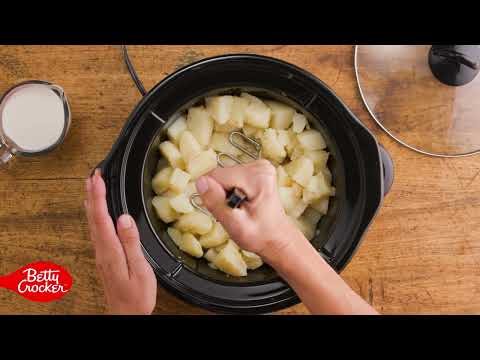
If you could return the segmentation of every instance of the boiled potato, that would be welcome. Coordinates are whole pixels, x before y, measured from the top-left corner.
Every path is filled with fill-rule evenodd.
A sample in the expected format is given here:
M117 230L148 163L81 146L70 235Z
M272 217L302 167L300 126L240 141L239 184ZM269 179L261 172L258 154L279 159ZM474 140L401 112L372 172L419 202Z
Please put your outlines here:
M185 189L187 185L190 180L191 176L190 174L178 168L175 168L172 173L169 180L169 188L174 191L178 193L181 193Z
M210 147L214 150L218 152L222 152L230 154L234 156L238 156L243 153L242 152L241 150L231 144L229 140L229 133L215 132L214 132L211 139Z
M287 173L294 181L303 186L307 186L308 182L313 175L314 170L313 161L307 157L303 156L295 160L294 160L285 166L285 169Z
M194 209L191 203L190 204L190 199L184 194L180 194L176 196L169 199L170 202L170 206L178 213L189 213L194 211Z
M155 210L157 215L163 222L168 223L175 221L178 217L178 213L170 206L170 198L163 196L155 196L152 200L152 204Z
M209 112L211 116L217 123L221 125L227 123L231 116L233 106L234 98L231 96L228 95L224 96L216 96L210 97L205 100L206 104L206 108L208 112Z
M190 198L193 194L197 193L197 191L196 186L194 181L190 181L187 185L185 189L184 188L184 193L187 198Z
M188 110L187 121L187 127L202 147L207 147L210 141L211 136L213 131L214 122L210 115L204 107L200 106L198 107L193 107Z
M168 190L170 177L173 171L173 169L169 166L162 169L153 177L152 182L152 188L157 195L160 195L167 190Z
M332 181L332 174L328 167L325 167L320 170L320 171L324 176L326 180L330 185Z
M207 233L211 230L213 225L210 217L203 213L196 211L186 214L180 216L178 220L174 226L179 230L183 232L190 232L194 234L203 235Z
M306 117L302 114L296 113L293 117L293 122L292 129L294 133L301 133L306 127L308 122L307 121Z
M324 139L322 135L318 131L314 130L307 130L297 135L297 138L301 146L306 150L321 150L326 148L326 144Z
M248 99L243 98L235 96L233 100L232 110L231 115L229 122L232 126L239 129L243 127L244 125L246 114L246 108L248 107L249 103Z
M218 253L215 249L211 248L205 252L204 257L208 262L212 263L218 254Z
M186 130L182 134L179 140L179 149L182 157L187 165L192 158L199 154L202 150L201 146L193 135L190 131Z
M242 257L246 264L248 269L253 270L258 268L263 265L263 262L261 258L256 254L245 250L241 250L241 253Z
M304 149L300 147L296 147L290 154L289 156L292 161L297 159L305 155L304 153Z
M308 183L303 192L303 199L306 203L310 203L314 200L317 200L326 197L330 196L331 190L329 185L326 180L324 174L320 173L311 177Z
M307 208L309 204L306 202L302 200L299 200L296 204L287 214L295 218L297 218L301 216Z
M215 152L211 149L204 151L199 154L190 161L187 167L187 170L193 180L194 180L203 175L207 173L217 167L217 156Z
M203 250L200 244L200 243L194 235L190 233L184 233L181 240L179 245L178 245L181 250L192 256L197 258L201 258L203 255Z
M292 123L294 115L296 111L291 107L282 103L275 101L268 100L264 102L270 108L272 113L271 117L270 126L275 129L288 129Z
M238 250L240 250L240 247L231 239L227 239L229 240L225 243L215 248L217 252L220 252L224 247L228 246L232 246L236 248Z
M277 185L280 186L288 187L289 186L292 184L292 181L288 174L286 172L283 166L279 165L276 169L277 175Z
M247 270L255 270L264 264L258 255L242 249L230 238L223 227L210 216L196 210L190 201L192 195L197 192L195 184L196 179L217 167L217 152L227 153L246 163L255 160L230 144L229 135L231 131L241 131L247 136L261 144L262 149L260 157L270 160L276 168L277 189L283 210L309 241L313 238L319 221L328 212L330 197L335 196L336 190L332 183L332 175L327 165L330 156L324 139L320 132L311 128L306 117L288 105L276 101L260 99L247 93L243 93L239 96L213 96L205 99L205 106L197 106L189 108L186 116L181 116L167 130L168 141L162 142L159 146L162 157L157 166L157 171L152 180L152 189L158 195L151 201L157 215L165 223L173 224L166 230L174 243L183 251L197 258L204 257L210 267L233 276L247 276ZM199 197L196 202L202 206ZM252 144L244 143L247 148ZM222 158L228 165L229 160Z
M314 150L312 151L306 151L305 150L304 155L308 157L313 161L314 167L314 172L315 174L324 169L327 167L327 162L329 157L329 153L323 150Z
M285 158L287 154L283 146L279 142L277 136L277 132L273 129L268 128L264 131L261 138L262 150L262 156L277 163L281 163Z
M167 135L170 140L171 141L175 144L177 144L179 139L181 135L187 128L186 120L184 116L180 116L177 120L172 123L167 130Z
M294 188L290 187L285 187L281 186L278 188L278 192L281 203L284 209L287 214L293 210L297 205L297 204L300 200L300 196L297 196L296 191Z
M247 276L247 266L241 255L239 250L230 242L226 245L222 249L214 259L213 264L219 269L224 272L233 276Z
M180 152L174 143L173 143L169 141L164 141L159 145L159 149L161 153L168 161L170 165L174 168L179 168L183 169L185 166L183 159Z
M207 248L211 248L216 247L223 244L223 243L227 242L228 238L228 234L223 227L219 222L215 222L212 228L208 233L201 236L199 240L202 247Z
M302 218L310 224L316 226L324 214L315 209L311 206L308 206L302 215Z
M173 227L169 227L167 230L167 232L170 237L174 243L178 246L180 246L180 244L182 241L182 233L178 230Z
M249 101L248 105L245 110L245 123L257 128L265 129L269 127L271 112L270 108L262 101L256 97L253 96L246 93L242 93L241 96Z
M324 215L326 215L328 211L329 203L329 198L324 198L315 201L311 203L311 207L316 210L320 213Z

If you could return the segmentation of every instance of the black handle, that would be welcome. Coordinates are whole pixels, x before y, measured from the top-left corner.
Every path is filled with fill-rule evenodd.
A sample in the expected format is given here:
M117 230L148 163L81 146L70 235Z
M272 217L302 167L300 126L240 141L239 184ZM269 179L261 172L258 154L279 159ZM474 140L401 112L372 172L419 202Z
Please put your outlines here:
M384 182L383 180L384 186L383 195L386 196L390 190L392 186L394 178L394 164L391 156L381 144L379 144L380 155L383 169Z
M451 61L457 62L466 66L474 70L476 70L480 68L480 66L479 62L474 59L470 58L466 55L457 51L450 49L438 49L434 48L432 51L434 55L442 57L447 59Z
M233 189L227 193L227 205L231 208L238 208L241 204L241 203L247 199L246 195L240 190L236 188Z

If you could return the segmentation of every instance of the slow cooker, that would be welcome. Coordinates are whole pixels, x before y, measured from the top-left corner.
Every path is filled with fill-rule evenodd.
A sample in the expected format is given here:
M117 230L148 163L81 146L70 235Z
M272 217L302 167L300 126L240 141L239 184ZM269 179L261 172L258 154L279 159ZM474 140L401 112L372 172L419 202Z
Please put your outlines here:
M115 221L122 213L129 213L137 222L145 255L153 268L160 284L177 296L195 305L220 313L268 313L297 304L300 300L292 289L269 267L265 265L242 278L231 277L209 267L203 259L197 260L180 251L167 234L165 225L155 216L151 203L154 194L151 187L151 180L156 170L160 155L158 145L166 136L166 129L188 108L202 101L206 96L220 94L239 94L243 90L259 97L274 99L289 104L307 116L311 125L324 134L331 155L328 164L332 172L336 192L327 214L320 221L312 244L333 268L339 273L352 257L390 187L393 179L393 164L389 155L370 132L332 91L319 79L302 69L278 59L254 55L235 54L208 58L179 69L152 88L141 100L132 112L107 157L99 164L107 185L107 200L110 213Z

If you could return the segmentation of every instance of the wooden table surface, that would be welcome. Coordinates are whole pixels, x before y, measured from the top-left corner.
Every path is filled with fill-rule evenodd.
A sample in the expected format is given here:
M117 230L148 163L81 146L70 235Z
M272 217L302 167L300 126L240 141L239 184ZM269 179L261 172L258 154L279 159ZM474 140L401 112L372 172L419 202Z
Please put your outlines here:
M375 134L393 156L396 171L394 185L356 255L342 275L351 287L383 314L447 314L480 313L480 157L444 159L426 157L405 149L394 142L375 125L362 104L355 81L352 46L130 46L131 57L145 86L149 88L179 67L202 58L225 53L256 53L276 57L295 64L315 74L334 90L350 108ZM50 303L32 303L5 289L0 289L0 314L98 314L104 311L103 293L97 276L83 208L84 180L91 168L105 157L130 112L141 98L125 69L118 46L0 46L0 92L26 79L43 79L62 85L69 98L73 114L71 130L64 144L57 150L43 157L13 160L7 169L0 169L0 274L7 274L30 262L48 259L67 268L74 277L74 287L62 300ZM159 314L202 314L206 312L180 301L160 288L155 312ZM279 312L285 314L303 314L308 313L302 304Z

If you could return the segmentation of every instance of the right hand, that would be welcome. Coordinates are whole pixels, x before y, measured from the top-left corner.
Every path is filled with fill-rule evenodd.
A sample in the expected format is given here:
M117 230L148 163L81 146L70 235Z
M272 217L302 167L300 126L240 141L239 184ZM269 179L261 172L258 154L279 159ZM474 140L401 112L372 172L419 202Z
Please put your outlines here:
M241 248L255 253L262 257L267 262L289 245L289 241L294 238L298 239L299 231L284 212L277 190L276 171L273 165L267 160L258 160L242 165L238 165L225 168L217 168L196 180L196 186L203 203L212 214L224 227L231 237ZM247 194L247 199L239 208L233 209L226 204L226 192L235 187ZM306 240L302 234L301 238Z

